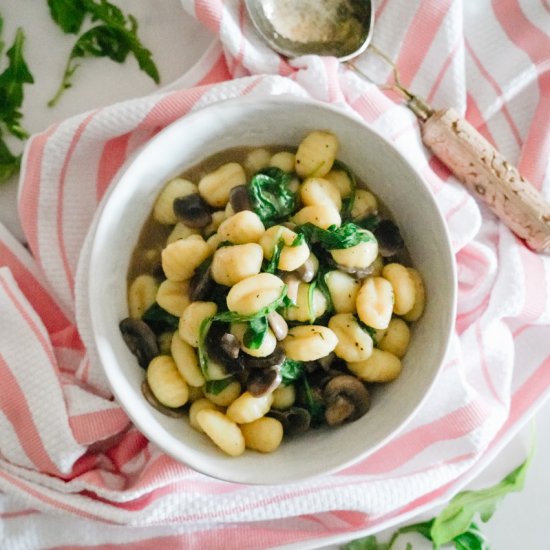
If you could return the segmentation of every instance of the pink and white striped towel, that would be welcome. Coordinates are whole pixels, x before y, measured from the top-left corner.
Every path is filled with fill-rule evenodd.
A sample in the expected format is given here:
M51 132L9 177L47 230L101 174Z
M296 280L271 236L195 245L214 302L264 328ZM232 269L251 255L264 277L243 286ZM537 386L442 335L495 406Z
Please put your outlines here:
M242 2L231 0L182 0L184 8L220 36L221 44L204 61L192 86L88 112L57 124L31 139L26 149L20 183L19 210L30 252L0 228L0 513L3 548L95 548L115 544L131 548L264 548L295 542L302 548L329 540L332 536L376 530L450 497L484 456L496 453L550 392L550 258L531 252L467 194L460 184L421 146L416 120L407 109L333 60L309 56L288 63L262 45L246 19ZM430 399L403 433L367 460L336 474L292 486L256 487L224 483L199 474L163 455L133 428L111 395L93 351L85 346L90 338L81 306L86 300L80 286L87 267L87 237L100 200L131 154L160 129L189 112L228 97L283 93L310 96L351 110L389 137L424 177L447 220L456 253L459 282L458 318L449 359ZM438 107L456 107L548 196L550 190L550 6L546 0L496 0L480 3L451 0L381 0L377 5L374 43L398 62L404 83ZM389 75L367 53L357 62L366 72L383 81Z

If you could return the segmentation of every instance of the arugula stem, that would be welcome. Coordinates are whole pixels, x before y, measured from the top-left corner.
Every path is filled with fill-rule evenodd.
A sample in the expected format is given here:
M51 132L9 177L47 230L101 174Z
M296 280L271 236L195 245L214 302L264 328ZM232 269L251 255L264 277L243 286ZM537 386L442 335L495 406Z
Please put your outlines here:
M72 57L69 57L64 70L61 82L54 96L48 101L47 106L51 108L55 106L59 101L64 91L71 87L71 84L67 81L74 73L78 67L76 64L71 70Z

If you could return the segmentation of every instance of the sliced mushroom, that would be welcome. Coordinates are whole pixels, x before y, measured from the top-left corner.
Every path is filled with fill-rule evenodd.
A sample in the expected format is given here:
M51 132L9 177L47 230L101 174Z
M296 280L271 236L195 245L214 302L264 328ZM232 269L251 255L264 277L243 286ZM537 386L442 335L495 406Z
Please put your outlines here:
M326 371L328 371L330 368L336 357L336 353L332 352L326 356L321 358L317 361L322 369Z
M282 377L279 366L263 369L250 369L246 385L247 385L247 389L255 398L272 392L279 386L282 380Z
M315 266L313 261L309 257L301 266L297 268L294 272L299 279L304 282L308 283L312 281L315 276Z
M292 435L305 432L310 428L311 422L311 415L306 409L299 407L292 407L289 409L284 411L272 410L267 415L279 420L282 424L285 435Z
M215 286L215 282L211 276L211 268L209 267L199 266L191 278L189 285L189 296L191 301L204 301L208 298Z
M274 311L267 316L268 323L275 337L278 341L282 341L287 336L288 332L288 326L284 318L278 312Z
M194 228L202 228L212 222L212 216L210 210L207 204L198 193L194 193L185 196L176 198L173 202L173 207L174 213L178 219L182 221L187 227Z
M185 416L185 407L174 408L170 408L160 403L154 395L146 379L145 378L141 386L142 393L148 403L157 410L163 414L170 417L175 418L180 418Z
M238 339L233 335L227 332L224 324L215 322L211 326L206 337L206 350L209 357L215 362L219 363L226 369L228 373L238 373L243 370L243 363L240 357L240 345Z
M248 191L248 185L239 185L231 189L229 196L229 201L235 213L245 210L252 210L252 207Z
M404 242L397 225L392 221L388 219L385 219L380 221L374 229L373 232L378 242L378 249L381 256L388 257L395 255L404 247Z
M326 405L325 414L325 418L328 424L332 426L356 420L365 414L368 410L370 406L370 397L368 392L363 383L353 376L347 375L342 375L332 378L325 386L323 392L323 399Z
M254 357L248 354L244 353L241 354L244 365L248 369L266 369L277 366L281 366L284 362L286 357L282 347L277 346L271 354L264 357Z
M334 261L329 258L328 263L334 267L348 274L356 279L363 279L368 276L372 274L373 270L372 264L366 268L362 268L345 266Z
M138 363L142 368L146 368L152 359L159 354L159 350L157 340L155 334L151 328L142 320L128 317L120 322L119 327L123 338L130 351L136 356Z

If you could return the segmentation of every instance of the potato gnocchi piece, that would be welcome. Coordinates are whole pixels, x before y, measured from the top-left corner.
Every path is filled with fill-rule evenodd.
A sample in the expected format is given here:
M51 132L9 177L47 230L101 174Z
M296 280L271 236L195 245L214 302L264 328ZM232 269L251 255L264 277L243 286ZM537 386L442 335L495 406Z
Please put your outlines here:
M335 225L339 227L341 224L341 216L334 206L326 205L316 205L306 206L301 209L293 216L292 221L298 225L302 225L307 223L311 223L314 225L323 229L328 229L330 226Z
M166 245L170 244L180 239L185 239L192 235L197 235L200 233L200 229L191 228L187 227L183 222L177 222L167 239Z
M352 182L349 176L345 170L335 169L333 168L327 175L326 173L325 179L332 183L338 190L342 199L350 196L352 192L353 186Z
M312 297L310 301L310 289L311 285L307 283L299 283L296 305L290 306L284 311L283 315L287 320L303 322L312 321L322 316L326 311L328 306L327 301L324 295L318 288L313 288Z
M258 274L261 270L263 259L263 249L259 244L251 243L218 248L214 254L211 269L212 278L219 284L231 287L237 283L251 276Z
M218 233L224 241L228 241L235 244L258 243L265 232L265 228L263 223L257 214L249 210L243 210L229 217L221 223L218 229Z
M211 206L218 208L225 208L229 200L229 195L232 188L246 183L246 175L244 170L241 165L235 162L231 162L221 166L216 170L208 174L201 179L198 185L198 190L203 199Z
M281 238L285 244L281 251L277 268L284 271L293 271L302 265L308 259L310 252L308 245L305 242L297 246L292 246L298 234L286 227L280 225L276 225L266 230L260 240L260 245L262 246L264 257L269 260L271 259L276 246Z
M271 354L275 349L277 344L277 340L272 330L268 327L261 344L257 349L248 348L244 343L244 335L248 327L247 323L232 323L230 331L235 336L236 336L240 343L240 349L249 355L256 357L265 357Z
M415 284L407 268L401 264L395 263L384 265L382 272L382 276L389 281L392 286L394 295L394 300L393 311L398 315L402 315L408 313L414 305L415 301Z
M376 259L378 255L378 244L373 235L372 240L366 241L345 249L335 249L330 251L331 255L336 263L346 267L364 269L370 266ZM362 232L373 234L368 231L369 230L362 230Z
M342 202L339 190L328 180L318 177L312 177L306 179L302 184L300 191L300 196L304 205L308 206L321 205L331 206L338 211L340 211L342 207Z
M425 287L420 273L415 268L407 268L409 275L413 281L415 289L415 301L413 306L403 317L406 321L413 322L417 320L422 316L425 306Z
M393 318L390 322L388 327L383 337L378 344L379 349L389 352L401 359L405 355L409 345L410 339L410 330L406 322L399 318Z
M263 453L270 453L276 450L281 444L283 437L283 427L280 421L270 417L263 417L250 423L240 425L240 427L245 440L245 444L246 448Z
M317 177L322 177L328 173L331 169L335 160L338 148L338 141L335 135L329 132L323 131L313 131L306 136L299 145L296 155L295 166L295 170L298 175L303 178L316 176Z
M273 399L272 393L270 393L257 397L252 396L249 391L246 391L232 402L229 406L226 412L228 418L238 424L250 423L264 416L270 409Z
M131 284L128 293L128 305L130 317L137 319L141 319L146 310L155 303L157 292L159 285L157 281L153 276L146 274L142 274L135 278Z
M375 214L378 209L378 203L376 197L370 192L364 189L357 189L351 212L351 216L353 220L360 220L371 214Z
M182 406L188 401L188 388L187 384L178 371L174 361L169 355L159 355L152 360L148 365L146 375L149 386L152 392L159 402L164 405L171 408L177 408Z
M216 232L209 237L206 242L208 246L210 251L210 255L213 255L223 241L222 237Z
M189 305L190 301L188 293L189 287L189 281L184 281L176 282L167 279L160 284L157 291L156 300L159 306L173 315L180 317L187 306Z
M179 321L178 331L181 338L191 346L197 348L199 344L199 338L200 326L204 319L211 317L217 313L217 306L214 302L196 301L190 303L185 309L182 314Z
M244 163L246 170L251 177L264 168L268 166L271 159L271 153L267 149L263 148L259 148L251 151L247 156Z
M393 309L393 289L391 284L385 278L379 277L368 277L363 283L357 296L356 306L358 315L361 321L367 325L375 329L386 329L390 322Z
M232 380L229 384L218 393L214 393L210 392L205 389L204 394L206 398L218 406L227 407L237 399L241 393L242 388L240 383L236 380Z
M364 361L347 363L348 369L365 382L389 382L395 380L400 374L402 369L402 365L399 358L389 352L374 348L370 357Z
M331 300L335 311L338 313L354 313L356 310L356 302L358 293L361 286L361 282L340 270L333 270L325 274L325 281L330 293Z
M215 361L208 357L207 366L207 378L213 381L222 380L226 379L230 377L230 373L228 373L226 369L222 364Z
M201 235L192 235L184 239L178 240L168 245L162 252L162 266L164 273L168 280L177 281L183 281L191 278L195 270L204 260L210 256L210 248Z
M286 354L289 359L300 361L313 361L329 355L335 348L338 343L338 339L332 330L327 327L320 325L301 325L290 328L287 336L282 342Z
M197 412L196 419L198 424L210 439L223 451L231 456L239 456L245 451L245 442L244 437L238 425L221 412L216 410L206 408Z
M366 331L361 328L354 315L350 313L343 313L332 316L327 325L334 333L338 339L338 343L334 350L336 356L347 362L363 361L371 355L373 348L373 342L371 337Z
M276 300L280 297L284 287L284 282L277 276L267 273L259 273L243 280L234 285L228 292L226 300L228 309L243 315L250 315L256 313Z
M158 197L155 203L153 211L153 218L161 224L170 225L176 224L178 220L174 212L173 203L176 198L183 197L197 192L197 186L190 181L182 178L174 178L165 185Z
M284 385L282 384L274 390L273 395L273 401L271 407L272 409L283 410L289 409L295 402L296 398L296 387L292 384Z
M205 383L205 381L200 368L197 354L194 348L181 338L178 332L174 332L172 337L170 351L172 357L180 374L189 386L200 387Z
M269 162L269 167L276 167L284 171L289 173L294 172L295 166L295 154L286 151L276 153L272 156Z
M200 426L197 420L197 415L200 411L205 409L216 410L221 412L221 408L219 407L210 400L204 397L198 399L192 403L189 409L189 422L192 428L193 428L201 433L204 433L204 431Z

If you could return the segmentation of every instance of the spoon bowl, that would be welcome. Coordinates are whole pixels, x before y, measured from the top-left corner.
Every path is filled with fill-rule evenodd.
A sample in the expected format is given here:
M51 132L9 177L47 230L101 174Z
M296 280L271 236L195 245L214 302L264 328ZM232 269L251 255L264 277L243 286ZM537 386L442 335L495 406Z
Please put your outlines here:
M305 55L333 56L342 61L351 59L363 52L369 45L372 35L374 20L374 12L371 0L245 0L245 4L251 20L256 30L272 49L289 58L293 58Z

